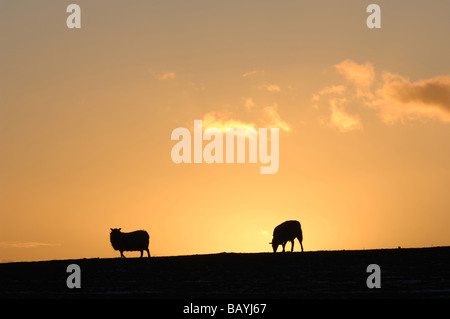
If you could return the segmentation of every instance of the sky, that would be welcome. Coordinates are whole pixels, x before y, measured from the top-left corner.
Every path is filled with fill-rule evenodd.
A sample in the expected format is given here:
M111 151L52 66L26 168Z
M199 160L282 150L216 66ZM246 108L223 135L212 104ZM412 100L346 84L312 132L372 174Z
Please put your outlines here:
M449 1L402 1L269 1L265 0L231 1L9 1L0 1L0 262L121 256L109 243L110 228L121 228L125 232L144 229L149 232L151 256L163 256L235 252L270 252L273 228L285 220L298 220L302 223L304 251L449 246L450 202L450 80ZM205 128L279 128L279 168L275 174L260 174L261 163L175 163L170 156L175 144L170 135L177 128L186 128L193 134L195 120L201 120ZM66 6L74 2L81 7L81 28L68 29ZM381 28L368 29L366 6L374 2L381 7ZM139 257L139 252L127 252L127 257Z

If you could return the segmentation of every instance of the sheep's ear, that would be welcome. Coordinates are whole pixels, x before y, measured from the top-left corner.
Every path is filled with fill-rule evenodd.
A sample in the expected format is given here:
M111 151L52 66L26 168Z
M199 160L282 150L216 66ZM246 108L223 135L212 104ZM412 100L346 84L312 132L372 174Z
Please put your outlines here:
M272 244L272 242L268 243L271 244Z
M112 230L114 229L110 228L111 231L114 231Z
M122 228L117 229L120 231L121 229Z

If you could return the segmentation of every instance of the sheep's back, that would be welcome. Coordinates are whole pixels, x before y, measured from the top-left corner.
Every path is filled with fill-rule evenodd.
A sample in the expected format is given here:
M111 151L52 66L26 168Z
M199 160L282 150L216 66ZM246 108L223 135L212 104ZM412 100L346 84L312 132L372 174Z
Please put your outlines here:
M144 250L148 248L149 242L149 236L147 232L142 230L138 230L140 231L136 231L128 233L111 234L111 244L115 250L124 251Z

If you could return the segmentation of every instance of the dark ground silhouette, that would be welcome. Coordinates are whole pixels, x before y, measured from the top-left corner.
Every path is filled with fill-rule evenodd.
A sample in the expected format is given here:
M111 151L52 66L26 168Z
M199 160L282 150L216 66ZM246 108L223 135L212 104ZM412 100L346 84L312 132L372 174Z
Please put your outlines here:
M327 251L283 253L223 253L207 255L178 256L170 257L61 260L36 262L27 262L0 264L0 298L128 298L133 297L150 298L324 298L421 298L450 297L450 246L430 248L366 250L360 251ZM66 285L66 267L71 263L79 264L81 271L81 289L69 289ZM378 264L381 269L381 289L367 289L366 280L369 275L366 271L368 264Z

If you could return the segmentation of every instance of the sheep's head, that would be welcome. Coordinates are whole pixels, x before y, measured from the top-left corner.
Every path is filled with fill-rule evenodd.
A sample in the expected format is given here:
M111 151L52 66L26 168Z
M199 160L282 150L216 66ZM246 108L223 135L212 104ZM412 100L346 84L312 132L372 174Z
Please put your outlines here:
M276 252L278 247L281 243L278 240L274 239L273 238L272 242L268 243L272 245L273 250L274 254Z
M121 232L121 228L110 228L111 230L111 234L116 234Z

